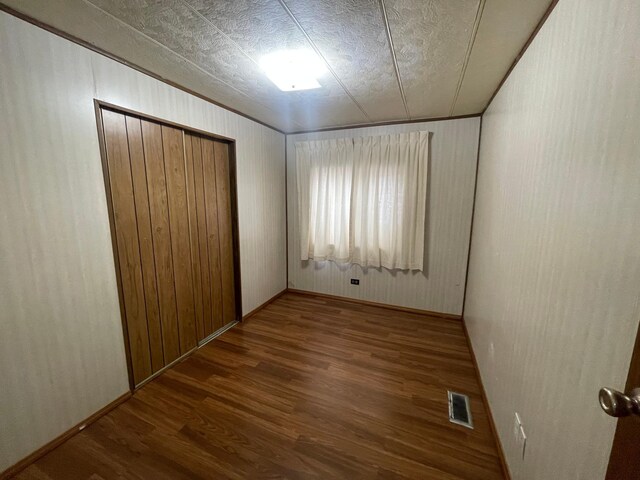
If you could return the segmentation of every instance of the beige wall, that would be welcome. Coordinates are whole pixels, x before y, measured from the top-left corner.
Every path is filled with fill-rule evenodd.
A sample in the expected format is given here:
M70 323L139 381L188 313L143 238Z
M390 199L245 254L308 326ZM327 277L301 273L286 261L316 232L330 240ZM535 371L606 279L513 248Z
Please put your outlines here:
M476 118L341 130L309 134L287 135L288 253L289 287L299 289L451 314L460 314L462 309L474 189L480 119ZM339 266L333 262L301 262L300 255L295 154L295 142L306 140L368 136L421 130L432 131L430 154L430 171L425 239L428 248L425 273L370 268L365 271L357 264L351 267ZM350 285L350 278L361 278L359 286Z
M623 389L640 315L640 5L636 0L561 0L483 118L476 206L465 317L491 407L514 479L603 479L616 422L600 410L596 394L602 385ZM520 412L528 439L526 457L522 460L512 434L514 411Z
M96 98L190 126L237 139L239 214L243 307L245 314L286 287L285 254L285 193L284 135L203 101L6 14L0 12L0 206L0 326L0 472L127 391L128 386L112 252L93 103Z

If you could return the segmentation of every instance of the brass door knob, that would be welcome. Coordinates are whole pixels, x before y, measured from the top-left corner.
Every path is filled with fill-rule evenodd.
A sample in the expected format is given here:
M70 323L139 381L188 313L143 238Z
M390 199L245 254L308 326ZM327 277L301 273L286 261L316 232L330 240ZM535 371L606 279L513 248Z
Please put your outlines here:
M599 389L599 402L604 412L613 417L624 417L632 415L640 415L640 388L635 388L628 395L607 387Z

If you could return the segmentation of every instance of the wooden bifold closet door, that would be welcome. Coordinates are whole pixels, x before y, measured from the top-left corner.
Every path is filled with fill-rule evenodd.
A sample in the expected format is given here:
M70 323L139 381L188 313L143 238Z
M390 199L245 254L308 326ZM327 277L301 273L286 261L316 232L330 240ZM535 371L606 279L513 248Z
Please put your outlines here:
M115 248L116 263L133 386L137 385L164 367L196 347L198 343L237 319L236 304L234 247L229 144L172 126L107 109L101 107L101 116L106 168L107 186Z

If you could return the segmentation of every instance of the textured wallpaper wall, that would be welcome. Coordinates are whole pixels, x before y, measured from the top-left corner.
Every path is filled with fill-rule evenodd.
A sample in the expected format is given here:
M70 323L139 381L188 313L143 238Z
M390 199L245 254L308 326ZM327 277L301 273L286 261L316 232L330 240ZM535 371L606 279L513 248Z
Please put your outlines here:
M0 338L0 472L115 399L128 389L126 367L109 227L93 103L94 98L236 139L237 145L240 244L243 308L247 313L286 287L285 248L285 190L284 135L217 107L13 17L0 12L0 112L0 201L3 210L0 219L0 314L1 333Z
M483 117L476 206L465 317L495 420L514 479L603 479L616 422L600 410L597 394L601 386L623 389L640 315L640 221L640 146L637 127L640 123L640 5L637 1L561 0ZM524 461L512 434L515 411L519 412L528 438Z

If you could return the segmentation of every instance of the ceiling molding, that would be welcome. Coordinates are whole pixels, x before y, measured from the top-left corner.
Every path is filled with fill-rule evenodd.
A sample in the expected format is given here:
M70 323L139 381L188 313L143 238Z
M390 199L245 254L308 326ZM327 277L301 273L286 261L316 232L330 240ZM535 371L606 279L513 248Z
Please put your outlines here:
M558 3L559 0L552 0L549 6L525 44L518 54L502 79L493 93L483 110L482 115L484 114L497 94L529 47L547 20Z
M336 127L331 127L316 129L311 129L291 132L287 132L286 135L294 135L312 133L316 133L332 131L345 130L363 128L387 126L407 124L423 123L440 121L455 120L470 118L481 117L483 113L477 113L473 114L443 117L421 118L406 120L401 120L382 122L378 122L362 124L355 124Z
M473 48L484 9L485 3L486 0L479 0L478 8L471 35L458 83L456 89L449 114L452 115L455 109L458 97L461 89Z
M305 37L318 56L322 59L330 73L331 73L337 82L342 88L346 95L350 97L350 98L368 121L372 121L369 116L361 105L351 93L338 76L315 43L311 38L292 12L286 4L284 0L278 0L279 3L295 24L296 26Z
M246 114L181 85L154 73L138 65L128 61L121 57L113 54L75 36L20 12L0 2L0 11L4 12L17 18L90 50L157 80L177 89L201 99L235 114L286 135L286 132L275 126Z
M404 89L399 70L395 49L391 32L384 0L379 0L379 3L385 27L386 33L396 77L402 100L409 121L411 119L411 114L408 106Z

